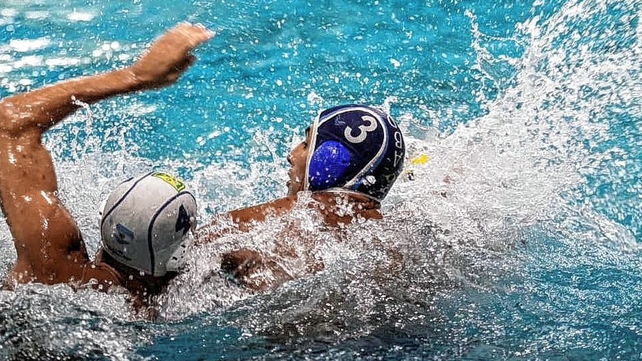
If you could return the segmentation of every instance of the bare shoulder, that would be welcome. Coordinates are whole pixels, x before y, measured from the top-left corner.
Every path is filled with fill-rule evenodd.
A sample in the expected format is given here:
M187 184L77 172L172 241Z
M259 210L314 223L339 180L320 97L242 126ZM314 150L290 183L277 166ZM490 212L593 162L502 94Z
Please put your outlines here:
M73 279L79 279L84 268L89 262L81 234L74 219L56 197L54 193L42 192L24 193L9 206L3 207L10 210L5 213L13 235L18 258L13 273L20 270L19 266L26 265L21 269L27 269L32 271L31 280L22 278L26 281L37 281L45 284L66 283Z
M253 221L264 221L267 217L274 216L281 216L290 211L294 206L297 200L296 196L291 196L287 197L281 198L269 202L249 207L235 210L228 213L234 222L240 225Z
M82 275L79 281L79 286L89 286L100 291L107 291L115 287L125 287L125 282L117 271L111 267L103 263L89 263L84 267Z
M323 218L326 225L333 227L350 224L355 218L359 217L365 219L382 219L383 217L380 211L380 204L364 196L352 193L344 192L318 192L311 195L315 202L311 204L320 214Z

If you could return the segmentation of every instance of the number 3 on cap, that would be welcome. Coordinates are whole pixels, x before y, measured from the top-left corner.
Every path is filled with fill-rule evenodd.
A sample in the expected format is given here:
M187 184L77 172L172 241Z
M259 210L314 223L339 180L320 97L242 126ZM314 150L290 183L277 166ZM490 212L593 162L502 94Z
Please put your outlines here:
M349 126L345 128L344 135L346 139L353 144L357 144L363 142L367 138L367 134L377 129L378 126L375 118L371 116L366 115L361 118L366 122L370 124L366 125L360 125L358 128L359 132L357 136L352 136L352 128Z

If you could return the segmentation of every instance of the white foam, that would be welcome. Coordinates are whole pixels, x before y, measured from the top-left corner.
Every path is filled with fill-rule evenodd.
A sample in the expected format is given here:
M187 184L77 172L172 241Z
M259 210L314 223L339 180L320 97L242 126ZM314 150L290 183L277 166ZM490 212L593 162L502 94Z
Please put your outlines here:
M36 39L12 39L9 41L9 45L12 50L19 52L26 52L43 49L49 46L51 42L49 38L45 37L43 37Z
M50 14L49 11L26 11L24 16L28 19L33 20L39 20L48 18Z
M95 16L93 13L75 11L68 14L67 17L70 21L84 22L88 22L93 20Z

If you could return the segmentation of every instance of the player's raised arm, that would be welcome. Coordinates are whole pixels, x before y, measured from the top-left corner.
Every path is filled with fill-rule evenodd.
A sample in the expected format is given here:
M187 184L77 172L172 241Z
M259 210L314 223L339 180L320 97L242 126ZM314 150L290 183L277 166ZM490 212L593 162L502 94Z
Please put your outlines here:
M58 198L58 186L54 166L50 154L41 141L42 134L77 109L79 105L75 100L85 103L91 103L113 96L139 90L158 88L172 84L195 61L190 51L214 35L202 26L184 23L170 30L160 37L140 59L130 67L103 74L66 81L40 89L10 97L0 101L0 205L10 228L18 256L12 274L14 280L22 283L35 281L48 284L78 281L85 276L85 270L89 262L83 241L74 219Z

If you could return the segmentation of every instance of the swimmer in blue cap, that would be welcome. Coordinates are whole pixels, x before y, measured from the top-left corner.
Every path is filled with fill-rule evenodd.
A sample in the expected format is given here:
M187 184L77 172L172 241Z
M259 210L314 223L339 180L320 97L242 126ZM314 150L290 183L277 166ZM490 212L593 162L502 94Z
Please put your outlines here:
M306 139L294 148L287 158L292 167L289 172L288 193L286 197L262 204L232 211L214 218L209 227L205 227L199 231L199 243L206 243L216 240L220 235L215 231L222 219L231 219L241 232L248 230L254 222L262 222L269 216L280 216L291 210L297 200L299 193L303 191L311 192L313 198L324 205L322 213L327 224L336 226L341 223L348 224L358 215L368 218L383 218L379 212L380 204L402 171L405 157L405 146L402 133L393 119L385 111L369 106L352 104L339 106L322 111L306 131ZM328 205L335 204L338 198L348 200L349 204L358 205L354 213L340 216Z
M301 191L308 191L316 202L314 206L323 218L326 225L333 226L350 223L356 216L368 219L381 219L380 204L402 171L405 154L405 146L402 134L398 126L388 114L381 110L370 106L353 104L338 106L322 111L307 130L306 139L294 149L288 157L291 168L289 172L288 196L268 203L230 212L229 215L242 232L248 229L255 222L265 220L267 216L279 216L291 211ZM291 278L274 260L264 257L257 250L241 249L223 255L222 269L230 274L241 284L254 289L263 290L276 286ZM218 234L208 234L212 227L205 227L200 231L199 242L213 241ZM272 272L269 277L259 277L267 269ZM353 208L346 213L346 206Z
M288 185L290 196L304 190L315 192L337 192L366 198L373 201L377 206L385 197L402 170L405 153L405 148L401 131L389 115L376 108L360 105L343 105L322 111L307 132L306 141L294 149L289 159L293 166ZM294 157L304 157L305 161L297 159Z
M9 274L8 287L18 283L40 282L46 284L66 283L76 287L88 286L103 291L122 286L132 294L134 305L142 312L147 311L146 304L151 296L158 294L181 269L187 238L196 225L196 201L182 181L166 173L154 172L129 180L117 186L105 202L101 220L102 246L95 260L90 260L77 224L59 198L57 181L52 157L42 143L42 134L79 108L81 103L92 103L115 95L163 87L174 83L195 60L190 51L215 35L201 26L183 23L169 31L156 41L145 55L130 67L103 74L67 81L4 99L0 103L0 205L12 234L17 254L17 261Z

